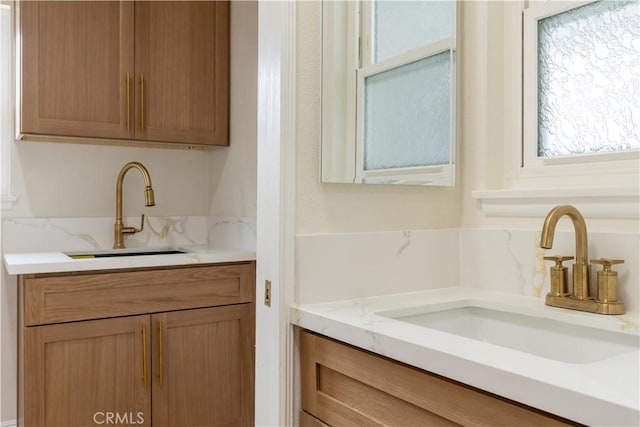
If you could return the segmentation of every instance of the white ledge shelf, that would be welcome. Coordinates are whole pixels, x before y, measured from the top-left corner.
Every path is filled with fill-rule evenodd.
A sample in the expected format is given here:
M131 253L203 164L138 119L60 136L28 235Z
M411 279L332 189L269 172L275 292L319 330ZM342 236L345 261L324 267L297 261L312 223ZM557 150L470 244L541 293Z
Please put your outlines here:
M0 207L2 211L8 211L12 209L14 203L17 199L17 197L12 195L1 195L0 199L1 205Z
M492 217L544 217L553 206L567 204L572 205L579 209L584 216L590 218L615 219L640 219L640 189L636 187L595 187L593 188L537 189L520 189L478 190L472 191L472 197L478 200L485 215Z

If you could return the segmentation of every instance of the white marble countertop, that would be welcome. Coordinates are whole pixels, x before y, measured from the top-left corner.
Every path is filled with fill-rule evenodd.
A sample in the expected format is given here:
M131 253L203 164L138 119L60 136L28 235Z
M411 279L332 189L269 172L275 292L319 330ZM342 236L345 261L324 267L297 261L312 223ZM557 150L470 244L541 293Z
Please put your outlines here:
M298 326L402 362L429 371L566 418L590 425L640 425L640 349L593 362L569 363L503 347L382 316L383 312L425 307L436 304L458 304L484 307L633 335L638 336L638 313L628 313L622 316L605 316L544 306L542 299L476 289L454 287L408 293L307 305L294 305L291 309L291 322Z
M178 248L189 252L181 254L172 254L133 256L73 259L62 252L16 253L4 253L4 260L7 272L12 275L46 273L134 268L155 267L185 265L250 261L255 260L255 252L239 249L196 247L183 247Z

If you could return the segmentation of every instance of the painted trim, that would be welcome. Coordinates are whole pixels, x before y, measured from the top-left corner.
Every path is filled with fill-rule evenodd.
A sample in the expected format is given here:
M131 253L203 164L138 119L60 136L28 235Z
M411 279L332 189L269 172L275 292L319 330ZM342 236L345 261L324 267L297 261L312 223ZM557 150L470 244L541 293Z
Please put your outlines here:
M353 183L355 175L356 113L356 70L359 65L359 9L362 2L338 2L324 1L322 5L322 52L321 129L320 160L321 182ZM346 66L337 66L344 60Z
M6 421L0 422L0 427L17 427L17 420L10 420Z
M16 196L8 195L2 195L0 199L1 205L1 210L4 211L8 211L12 209L14 203L17 199L17 197Z
M283 425L294 425L294 366L292 362L294 354L293 331L289 321L289 306L293 302L295 255L295 145L296 73L296 2L259 2L258 17L258 51L257 210L257 239L256 243L257 263L256 350L256 391L255 424L267 426ZM272 282L272 303L269 308L262 303L265 279Z
M599 187L595 188L573 188L546 190L536 189L492 190L472 191L472 197L480 202L480 206L486 216L499 217L544 217L550 209L559 204L572 204L581 211L586 218L617 219L640 219L640 189L636 187Z
M16 84L19 80L19 75L16 66L19 58L19 50L17 50L16 39L17 12L20 7L12 1L6 1L2 0L3 15L8 11L10 39L9 43L10 47L9 70L8 74L9 82L8 92L10 96L2 99L2 109L6 109L9 117L5 118L0 118L4 122L0 126L2 130L0 134L0 171L1 169L0 180L2 193L0 197L1 205L0 207L1 211L8 211L12 209L14 202L18 199L13 194L11 183L11 156L12 144L14 140L15 129L13 129L15 122L15 117L20 115L15 113L16 109L13 102L15 100ZM0 82L3 86L6 82ZM7 124L7 128L2 127ZM2 43L6 42L3 38ZM5 14L3 21L7 16Z
M281 255L280 332L280 341L281 351L280 364L284 370L280 391L282 397L280 411L280 420L285 422L280 425L292 426L297 424L297 416L299 409L296 404L295 393L296 364L294 363L296 352L293 326L290 321L290 307L295 301L295 278L296 188L296 154L295 145L296 141L297 79L297 13L296 2L285 2L283 9L283 21L282 30L283 36L281 66L281 146L281 207L280 217Z

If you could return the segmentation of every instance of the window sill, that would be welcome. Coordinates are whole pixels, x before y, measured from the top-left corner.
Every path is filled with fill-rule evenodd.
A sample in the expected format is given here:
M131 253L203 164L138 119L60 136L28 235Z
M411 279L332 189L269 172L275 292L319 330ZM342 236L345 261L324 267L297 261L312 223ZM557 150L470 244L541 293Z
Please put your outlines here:
M522 189L480 190L472 191L472 198L479 200L481 209L488 217L544 217L550 209L559 204L570 204L579 209L585 217L592 218L617 219L640 219L640 187L596 187L594 188L538 189Z
M17 199L17 197L16 196L6 195L2 195L0 198L0 203L1 211L8 211L12 209L14 203Z

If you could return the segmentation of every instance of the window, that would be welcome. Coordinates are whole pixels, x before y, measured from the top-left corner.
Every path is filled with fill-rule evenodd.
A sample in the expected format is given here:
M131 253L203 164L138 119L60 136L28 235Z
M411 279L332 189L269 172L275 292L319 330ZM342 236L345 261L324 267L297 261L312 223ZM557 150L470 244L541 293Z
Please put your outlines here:
M404 1L373 1L361 3L360 14L361 25L360 36L361 42L360 65L357 69L356 132L356 182L404 182L424 179L432 184L452 185L455 174L453 170L455 151L455 89L456 3L451 1L420 2Z
M409 1L370 0L353 2L323 2L322 127L322 182L440 185L450 186L455 184L456 115L456 26L457 2L453 0L433 1Z
M502 35L487 34L502 48L503 60L501 69L503 110L499 111L504 139L504 181L501 189L480 189L472 191L485 215L500 217L543 217L556 204L573 204L587 217L607 219L639 219L640 151L636 143L640 126L637 101L640 89L638 64L640 44L639 1L530 1L502 2L499 9ZM616 92L618 85L625 85L623 100L611 103L610 95ZM598 77L599 67L607 71L602 75L612 86L606 88ZM586 112L591 108L602 113L598 119L594 112ZM593 137L596 129L606 136ZM626 61L626 72L618 61ZM621 113L627 117L624 122L619 121ZM584 129L591 129L587 136Z
M621 1L572 2L569 6L563 2L533 3L524 13L524 35L523 140L522 165L525 172L542 173L543 168L549 172L580 173L623 171L637 171L640 145L640 32L640 2L636 1Z

